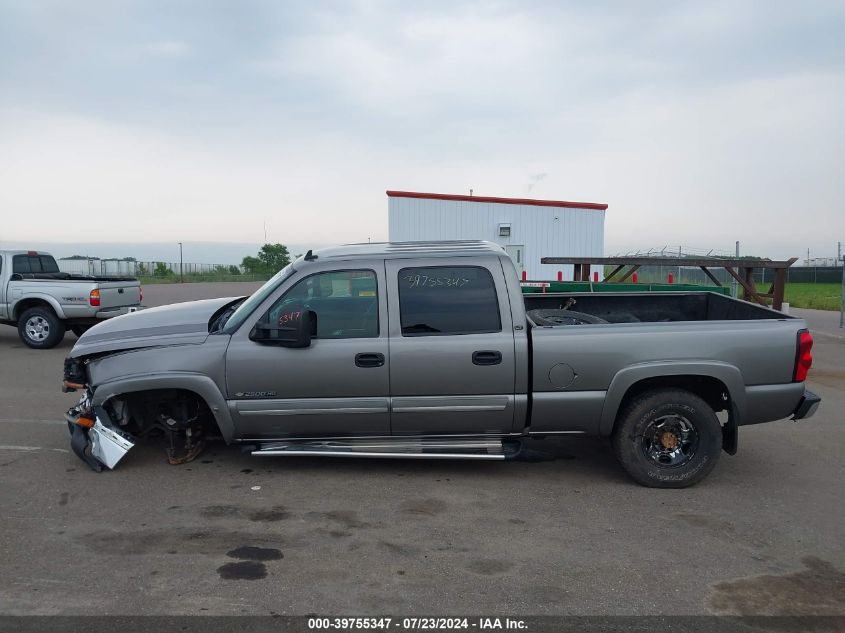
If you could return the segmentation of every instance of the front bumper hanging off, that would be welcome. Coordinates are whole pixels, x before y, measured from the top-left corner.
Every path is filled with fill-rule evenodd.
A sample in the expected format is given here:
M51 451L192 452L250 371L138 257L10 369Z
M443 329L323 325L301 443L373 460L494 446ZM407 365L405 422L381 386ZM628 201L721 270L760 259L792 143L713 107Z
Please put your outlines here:
M92 408L88 405L89 397L87 393L78 404L65 414L71 436L71 448L76 455L97 472L101 472L104 466L112 470L135 444L135 440L132 436L116 427L105 410L100 405Z

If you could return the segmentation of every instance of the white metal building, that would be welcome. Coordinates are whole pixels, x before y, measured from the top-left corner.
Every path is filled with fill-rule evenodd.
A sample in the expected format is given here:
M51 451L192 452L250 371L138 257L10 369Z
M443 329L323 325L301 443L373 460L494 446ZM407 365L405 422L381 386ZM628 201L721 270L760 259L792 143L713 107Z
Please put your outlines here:
M504 198L396 191L387 190L389 233L389 241L415 241L481 239L495 242L503 246L512 257L520 274L525 271L529 280L555 280L562 269L564 280L573 280L573 266L544 265L539 262L542 257L559 256L603 256L604 222L607 205L596 203Z

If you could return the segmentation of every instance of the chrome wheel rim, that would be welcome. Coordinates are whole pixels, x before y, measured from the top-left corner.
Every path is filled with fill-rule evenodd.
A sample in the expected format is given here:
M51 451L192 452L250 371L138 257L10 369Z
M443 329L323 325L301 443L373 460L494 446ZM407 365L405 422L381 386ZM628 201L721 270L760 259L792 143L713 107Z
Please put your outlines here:
M677 468L687 464L694 456L699 446L699 435L693 424L685 417L675 414L658 417L648 423L641 437L641 449L646 458L660 468Z
M33 316L25 323L25 330L29 339L35 341L40 342L44 340L49 336L50 330L49 322L43 316Z

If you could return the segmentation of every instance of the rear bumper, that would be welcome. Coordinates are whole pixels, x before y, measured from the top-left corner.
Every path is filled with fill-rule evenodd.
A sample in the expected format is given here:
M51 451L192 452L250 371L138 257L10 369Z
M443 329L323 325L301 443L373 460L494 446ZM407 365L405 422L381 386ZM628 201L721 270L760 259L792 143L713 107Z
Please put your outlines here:
M135 306L127 306L111 308L106 308L95 313L96 319L105 319L123 315L143 309L143 307L139 305Z
M822 399L818 395L807 389L805 389L804 394L801 399L793 414L792 419L797 420L809 418L815 414Z

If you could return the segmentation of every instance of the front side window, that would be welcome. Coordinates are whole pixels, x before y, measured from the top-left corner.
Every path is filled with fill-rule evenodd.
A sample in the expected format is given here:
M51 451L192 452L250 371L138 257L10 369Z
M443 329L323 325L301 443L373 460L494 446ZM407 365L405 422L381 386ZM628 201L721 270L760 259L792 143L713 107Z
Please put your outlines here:
M290 321L300 318L302 310L312 310L317 316L316 338L327 339L358 338L378 338L378 301L376 277L372 270L347 270L314 274L299 281L278 300L262 318L263 323L284 326L289 325Z
M501 320L495 286L491 273L486 268L465 266L446 267L429 267L407 268L400 270L398 277L401 327L403 336L448 335L501 332Z

